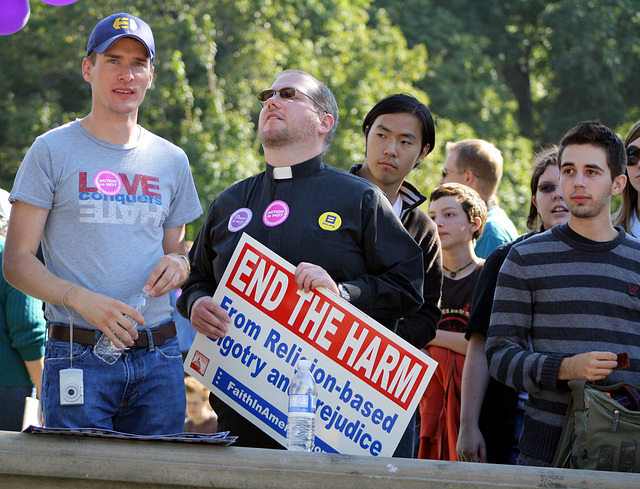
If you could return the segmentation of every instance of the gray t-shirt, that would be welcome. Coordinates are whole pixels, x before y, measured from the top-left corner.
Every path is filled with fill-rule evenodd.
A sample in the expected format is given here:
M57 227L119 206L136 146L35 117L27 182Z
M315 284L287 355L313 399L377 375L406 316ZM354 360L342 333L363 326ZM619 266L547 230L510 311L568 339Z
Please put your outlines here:
M142 128L139 139L132 145L115 145L94 138L86 132L78 120L52 130L37 138L27 153L18 171L10 197L10 201L19 200L50 211L42 237L42 248L47 268L54 274L96 292L124 301L141 290L164 252L162 247L163 229L181 226L199 217L202 212L186 155L180 148ZM145 326L150 327L170 318L172 310L168 293L159 298L152 298L150 307L145 313ZM47 304L46 315L49 321L69 323L64 307ZM74 325L94 329L83 319L75 313Z

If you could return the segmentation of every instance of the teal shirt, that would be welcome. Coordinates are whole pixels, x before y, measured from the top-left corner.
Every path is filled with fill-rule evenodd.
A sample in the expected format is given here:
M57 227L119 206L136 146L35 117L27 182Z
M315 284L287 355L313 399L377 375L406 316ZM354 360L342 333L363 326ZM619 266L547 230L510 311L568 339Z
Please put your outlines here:
M486 259L498 246L512 241L517 238L518 234L516 228L503 209L497 206L493 206L488 212L487 222L480 238L475 245L475 252L478 257Z
M2 367L0 371L0 386L34 386L24 363L44 357L45 339L45 321L41 301L25 294L11 286L4 278L3 274L0 274L0 363ZM5 238L0 235L0 261L1 261L5 243Z

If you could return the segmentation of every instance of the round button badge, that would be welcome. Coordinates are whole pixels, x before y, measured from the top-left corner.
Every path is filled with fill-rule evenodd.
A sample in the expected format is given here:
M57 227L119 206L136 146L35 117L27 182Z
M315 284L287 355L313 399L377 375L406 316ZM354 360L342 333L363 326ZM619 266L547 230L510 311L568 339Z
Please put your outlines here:
M289 215L289 206L283 201L279 200L275 200L270 204L266 208L263 215L263 221L266 226L273 227L285 222Z
M230 217L228 223L228 230L231 232L236 232L242 229L247 226L250 222L252 218L252 211L248 208L240 208L233 213Z
M335 212L325 212L319 217L318 222L319 225L323 230L332 231L339 229L342 223L341 217Z
M119 193L123 186L121 178L117 173L111 170L104 169L96 173L94 179L94 183L99 192L105 195L112 196L116 195Z

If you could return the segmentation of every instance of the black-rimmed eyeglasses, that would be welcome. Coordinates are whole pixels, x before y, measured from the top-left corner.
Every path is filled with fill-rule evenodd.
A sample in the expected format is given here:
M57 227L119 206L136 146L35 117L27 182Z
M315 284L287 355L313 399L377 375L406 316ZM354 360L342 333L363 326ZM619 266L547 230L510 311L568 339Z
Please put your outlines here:
M261 103L264 104L271 98L278 93L282 99L286 100L290 100L295 99L297 94L301 94L309 99L327 114L329 114L329 111L311 97L300 90L292 87L286 87L279 89L269 89L263 91L258 94L258 98Z
M631 146L626 149L627 159L627 166L635 166L638 162L640 159L640 149L634 146Z

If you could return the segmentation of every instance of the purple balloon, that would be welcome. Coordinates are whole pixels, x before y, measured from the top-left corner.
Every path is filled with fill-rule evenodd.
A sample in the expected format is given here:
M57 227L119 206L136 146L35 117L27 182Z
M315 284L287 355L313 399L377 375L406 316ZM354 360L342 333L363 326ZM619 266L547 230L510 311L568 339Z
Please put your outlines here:
M30 7L29 0L3 0L0 4L0 35L8 35L16 33L26 25L30 15Z
M78 0L40 0L48 4L62 6L71 4L77 1Z

